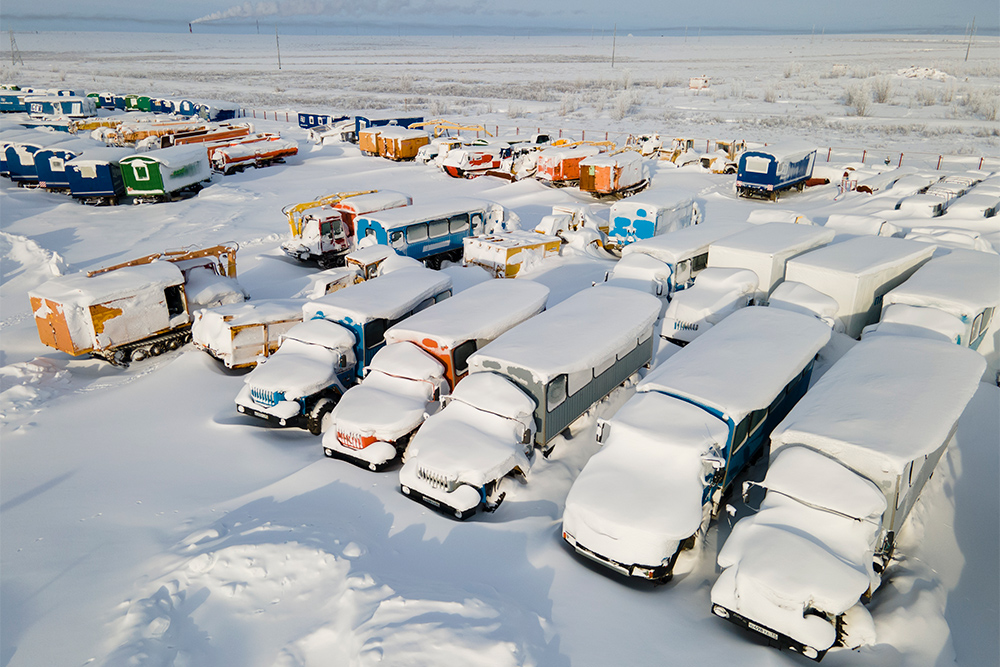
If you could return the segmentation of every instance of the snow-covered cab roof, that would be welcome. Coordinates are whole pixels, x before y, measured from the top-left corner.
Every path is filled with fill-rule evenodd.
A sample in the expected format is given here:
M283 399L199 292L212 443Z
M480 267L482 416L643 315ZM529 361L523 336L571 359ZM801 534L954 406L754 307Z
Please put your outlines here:
M718 240L711 244L709 252L709 263L713 266L713 257L726 251L747 252L756 253L772 257L782 254L800 252L830 243L835 237L834 230L812 225L806 225L783 222L768 222L750 228Z
M741 156L760 156L769 157L778 162L793 162L801 159L816 151L816 147L808 142L797 140L790 140L788 141L772 144L764 147L749 149L744 152Z
M376 192L348 197L334 205L335 208L351 212L357 215L387 209L411 205L412 201L411 197L403 193L389 190L380 190Z
M984 309L1000 305L1000 255L978 251L955 249L945 255L933 258L917 270L909 279L886 294L884 298L884 304L903 304L936 308L962 318L976 315Z
M978 386L986 364L985 359L974 351L941 341L899 336L878 336L860 342L835 364L806 394L772 433L771 457L786 446L800 444L832 456L845 465L876 483L886 480L893 484L908 463L936 451L945 443Z
M775 397L814 357L830 338L830 328L817 319L788 311L751 305L731 314L649 373L638 385L638 392L655 391L678 397L716 411L736 424L752 411L767 407Z
M647 190L634 196L626 198L612 204L610 211L610 220L627 211L631 213L640 209L650 209L656 211L678 208L691 204L694 200L690 192L677 188L660 188L653 190Z
M470 357L469 364L473 373L485 370L517 369L530 373L536 381L545 384L559 374L588 370L598 366L620 351L634 347L637 340L646 340L660 312L660 302L656 297L626 288L604 287L598 289L584 289L541 314L530 319L503 334Z
M447 350L462 342L469 340L491 340L519 323L544 310L549 291L544 285L529 280L490 280L473 286L442 302L410 317L386 331L385 336L387 342L410 340L422 345Z
M451 278L446 274L421 267L412 267L389 273L353 286L349 289L339 290L307 303L303 308L304 320L319 318L356 324L382 318L395 319L403 316L425 300L451 288Z
M466 197L456 197L440 200L435 202L382 210L370 215L365 215L363 219L376 221L387 231L401 228L416 223L445 217L473 211L481 211L487 209L492 203L485 200Z
M647 254L671 265L688 258L708 251L710 245L718 240L752 227L749 223L703 223L664 234L641 240L626 246L622 249L622 257L635 253Z
M184 278L180 270L172 263L164 261L156 261L148 264L126 267L88 277L84 272L56 277L40 285L30 292L29 296L47 299L53 302L83 308L121 298L132 296L139 292L154 289L163 289L170 286L183 284Z
M630 150L614 154L606 153L590 156L581 161L580 166L613 167L642 163L644 159L639 153Z
M195 162L203 161L207 162L207 156L204 146L197 144L174 146L133 155L122 159L122 162L137 160L147 160L159 162L169 168L182 167Z

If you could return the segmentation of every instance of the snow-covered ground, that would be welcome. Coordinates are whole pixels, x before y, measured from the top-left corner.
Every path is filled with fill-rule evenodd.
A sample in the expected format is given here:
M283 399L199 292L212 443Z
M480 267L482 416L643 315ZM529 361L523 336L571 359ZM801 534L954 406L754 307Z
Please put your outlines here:
M39 343L26 293L53 275L100 267L177 246L238 242L239 280L255 299L290 297L305 288L316 269L287 260L278 247L288 231L281 207L335 191L388 188L411 194L416 204L455 194L486 197L513 209L530 228L555 204L592 202L573 189L553 190L531 180L510 184L490 177L461 182L426 166L363 157L351 144L310 145L295 123L257 120L258 130L281 132L301 148L285 165L220 177L193 199L166 204L93 208L58 195L0 184L0 437L0 584L0 665L371 665L647 665L711 659L748 665L794 664L801 658L777 652L710 614L709 591L717 576L715 557L731 525L728 517L709 532L705 549L682 559L676 580L661 588L624 580L576 557L559 537L562 506L571 483L595 450L595 419L612 415L634 390L619 390L577 423L548 459L537 457L525 486L512 485L499 511L458 524L400 495L396 471L374 474L323 456L319 439L304 431L266 428L234 411L243 376L190 347L123 369L55 352ZM42 34L17 35L25 66L0 68L0 79L31 85L232 99L252 108L344 113L394 111L533 130L607 132L656 131L664 135L766 142L798 137L835 151L816 171L837 181L848 164L859 167L864 150L931 170L942 153L944 171L1000 167L1000 129L996 117L999 42L977 37L968 63L960 37L851 37L619 38L612 70L609 39L281 37L282 70L277 70L273 36ZM958 435L899 537L898 560L870 605L879 643L856 652L832 651L823 662L832 665L993 665L1000 650L1000 491L1000 391L984 383L960 422ZM893 206L895 198L815 187L772 204L736 199L731 177L651 162L653 187L681 187L697 199L707 222L744 221L752 210L792 209L822 224L831 213L868 213ZM550 287L550 306L602 279L613 262L567 245L562 255L529 268L524 275ZM879 87L889 81L889 102L871 102L862 116L845 101L851 86ZM994 219L950 224L974 228L1000 249L1000 224ZM821 357L821 372L851 344L837 336ZM697 95L687 89L687 78L709 75L712 88Z

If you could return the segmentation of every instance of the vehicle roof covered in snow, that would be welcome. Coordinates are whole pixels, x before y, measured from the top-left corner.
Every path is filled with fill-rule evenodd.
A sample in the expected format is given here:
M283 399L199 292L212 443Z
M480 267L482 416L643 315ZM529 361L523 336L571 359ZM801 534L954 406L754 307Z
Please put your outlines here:
M961 317L973 316L982 310L1000 303L1000 255L970 250L955 249L945 255L933 258L918 269L907 281L896 287L885 295L884 303L934 307Z
M412 204L411 197L403 193L390 190L380 190L376 192L348 197L337 203L333 207L360 214Z
M447 349L467 340L491 340L515 325L544 310L549 291L544 285L528 280L490 280L473 286L444 301L414 315L387 330L385 336L387 341L411 340L423 344L424 338L429 338L438 346Z
M290 339L335 350L351 348L355 343L353 334L345 328L328 321L316 319L318 320L307 320L295 325L282 336L283 339Z
M829 272L861 275L879 272L897 265L908 262L921 255L929 255L933 252L934 246L919 242L890 237L868 236L859 236L844 241L825 246L788 260L789 270L798 267ZM794 280L791 271L785 274Z
M801 444L836 457L842 463L877 483L887 477L893 481L911 461L933 452L945 442L978 386L986 365L985 358L970 349L935 340L897 336L877 336L860 342L835 364L806 394L772 433L772 458L783 446ZM918 386L920 391L906 390Z
M155 261L150 263L122 268L88 277L85 272L55 277L32 290L28 295L43 298L65 305L75 305L84 308L118 298L130 296L141 290L160 288L181 284L185 281L180 269L171 262L163 261Z
M759 155L773 157L777 162L788 161L796 161L816 151L816 147L810 143L800 140L788 140L790 141L781 142L758 148L749 148L741 155L746 156L755 156Z
M658 188L644 191L636 195L615 202L610 209L611 220L621 211L633 211L639 209L671 209L686 205L694 200L691 192L678 188Z
M586 289L573 295L545 312L509 330L470 357L469 362L471 370L498 370L497 365L528 370L543 385L557 375L595 367L615 353L633 348L636 341L647 339L660 311L660 301L651 295L625 288L603 287L599 289Z
M392 375L414 379L443 378L444 368L439 361L419 347L407 341L396 343L388 344L376 353L369 364L369 369Z
M433 202L383 210L362 216L362 219L376 221L386 230L397 229L414 223L472 211L484 210L492 204L486 200L468 197L454 197Z
M309 302L303 308L304 320L319 317L330 320L359 323L381 318L394 319L401 317L423 301L451 288L451 278L446 274L421 267L411 267L385 274L353 286L349 289L341 289Z
M710 255L717 248L753 252L772 256L790 250L800 249L805 250L820 244L830 243L835 238L835 231L824 227L783 222L767 222L715 241L710 245Z
M640 163L645 159L637 152L629 150L614 154L606 153L590 156L581 161L581 167L586 166L594 166L611 167L628 164Z
M66 167L79 166L89 166L119 162L123 158L135 154L134 149L123 147L108 147L93 145L87 148L79 155L73 159Z
M137 154L124 158L120 161L145 160L151 160L162 163L169 168L173 166L180 166L199 161L207 161L207 155L204 146L197 144L173 146Z
M721 239L751 227L750 223L703 223L638 241L622 248L622 257L635 253L648 254L668 264L673 264L683 259L707 250L711 244Z
M656 391L676 396L717 411L737 424L752 411L767 407L774 398L829 341L831 333L829 327L815 318L788 311L751 305L731 314L653 370L638 384L638 391Z

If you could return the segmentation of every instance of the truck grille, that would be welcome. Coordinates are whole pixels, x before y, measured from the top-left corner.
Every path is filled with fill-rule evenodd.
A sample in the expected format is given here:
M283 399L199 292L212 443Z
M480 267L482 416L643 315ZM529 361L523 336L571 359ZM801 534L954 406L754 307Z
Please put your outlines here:
M435 488L449 492L453 491L457 485L457 479L452 475L447 475L422 466L418 467L417 476L431 486Z
M284 393L279 391L270 391L251 386L250 391L251 397L255 403L267 407L273 407L284 400Z
M354 432L337 431L337 439L344 447L356 450L360 450L375 442L376 438L372 435L364 435Z
M699 327L698 323L679 321L675 320L674 325L674 330L680 330L697 331Z

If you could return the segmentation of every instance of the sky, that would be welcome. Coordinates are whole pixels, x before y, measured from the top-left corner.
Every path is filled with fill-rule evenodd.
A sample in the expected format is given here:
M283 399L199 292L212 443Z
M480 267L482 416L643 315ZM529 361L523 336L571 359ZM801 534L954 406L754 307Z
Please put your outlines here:
M755 4L739 0L705 0L697 3L662 0L630 0L615 2L604 0L492 0L259 0L237 4L229 0L177 0L155 3L116 0L3 0L0 16L1 30L82 30L180 32L188 30L189 22L197 32L251 32L262 26L269 31L276 26L284 33L371 33L416 34L465 32L540 34L581 33L617 27L619 31L640 34L675 34L687 31L722 32L919 32L964 33L975 16L978 34L997 34L1000 21L996 0L881 0L842 0L836 3L818 3L799 0L764 0Z

